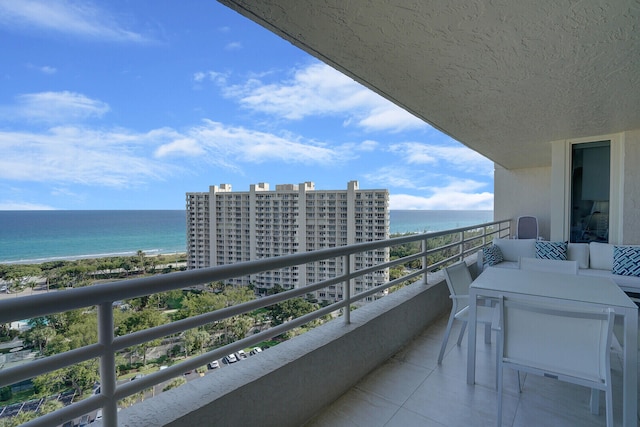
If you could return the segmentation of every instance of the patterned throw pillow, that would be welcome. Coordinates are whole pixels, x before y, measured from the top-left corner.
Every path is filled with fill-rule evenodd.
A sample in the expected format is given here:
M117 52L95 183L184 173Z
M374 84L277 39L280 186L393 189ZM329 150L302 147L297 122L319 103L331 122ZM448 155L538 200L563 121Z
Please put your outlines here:
M614 246L613 263L612 273L617 275L634 276L640 276L640 247L636 246Z
M536 241L535 247L536 253L536 258L543 259L563 260L567 260L567 242L558 242L540 241Z
M503 261L504 259L502 252L498 246L494 245L490 245L482 248L483 253L483 257L486 263L490 266L497 264Z

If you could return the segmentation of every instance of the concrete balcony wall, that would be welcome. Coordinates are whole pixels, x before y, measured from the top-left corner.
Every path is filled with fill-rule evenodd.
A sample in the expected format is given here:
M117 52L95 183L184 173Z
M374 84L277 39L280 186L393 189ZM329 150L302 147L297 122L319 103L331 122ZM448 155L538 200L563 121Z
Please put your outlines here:
M359 308L351 313L351 324L346 325L341 317L238 363L223 368L119 412L119 426L176 426L223 425L300 426L355 385L358 381L401 349L425 328L450 310L449 293L441 272L430 275L428 285L417 282L383 298Z

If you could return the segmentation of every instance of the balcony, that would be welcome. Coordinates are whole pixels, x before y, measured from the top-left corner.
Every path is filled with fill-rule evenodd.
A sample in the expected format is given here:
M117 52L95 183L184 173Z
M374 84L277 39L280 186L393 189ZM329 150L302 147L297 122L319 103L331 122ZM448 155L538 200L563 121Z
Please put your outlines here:
M85 360L100 357L101 393L29 422L28 426L60 425L102 408L104 415L102 425L185 425L305 425L313 426L356 425L491 425L495 424L496 392L493 387L495 372L493 346L479 347L477 385L468 387L465 380L466 343L457 348L453 339L442 365L438 366L436 361L450 304L446 285L437 269L446 264L461 259L472 261L475 251L496 236L508 236L510 232L508 220L443 232L409 236L257 261L151 277L15 299L0 302L0 323L97 305L99 342L64 353L0 371L0 387ZM342 258L345 266L356 255L409 242L421 242L423 250L416 254L353 272L348 271L337 277L246 303L122 336L114 337L112 302L120 300L288 267ZM355 280L360 276L419 259L422 267L384 285L356 294L346 285L343 300L309 314L190 359L132 382L116 385L114 356L119 350L296 297ZM604 417L591 415L588 408L589 392L560 383L527 378L523 395L517 394L515 378L507 376L504 418L507 426L536 424L542 415L556 425L603 425ZM255 344L330 313L341 313L340 317L244 361L215 371L118 412L118 401L231 353ZM371 303L360 306L357 302L410 279L419 280ZM614 364L616 421L620 424L620 362ZM451 242L429 250L429 238L453 236ZM429 265L428 255L443 251L448 255Z
M305 427L330 427L339 425L400 427L411 426L492 426L496 425L495 354L495 336L492 344L483 344L483 338L478 336L477 375L475 386L466 385L466 338L458 348L454 339L450 340L445 357L441 365L436 364L447 320L445 315L429 325L411 342L375 369L329 406L322 409ZM591 415L589 408L590 391L586 388L530 375L524 381L522 395L518 391L517 378L514 374L505 376L503 426L602 426L606 424L602 399L599 415ZM619 400L622 384L622 370L620 357L616 355L612 360L612 372L614 391L614 425L622 425L621 405ZM460 323L452 332L451 337L456 338Z

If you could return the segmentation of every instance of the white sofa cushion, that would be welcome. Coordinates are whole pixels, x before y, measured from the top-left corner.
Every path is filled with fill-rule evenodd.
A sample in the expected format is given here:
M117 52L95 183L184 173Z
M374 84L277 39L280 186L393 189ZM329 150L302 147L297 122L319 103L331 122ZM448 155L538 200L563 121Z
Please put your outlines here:
M567 259L571 261L578 261L578 269L585 269L589 268L589 243L569 243L567 249Z
M505 261L517 262L520 257L526 257L535 258L536 251L535 250L535 245L536 239L494 239L493 244L499 247Z
M614 245L604 243L594 242L590 242L589 247L590 259L589 268L594 269L607 270L611 272L613 265L613 255Z

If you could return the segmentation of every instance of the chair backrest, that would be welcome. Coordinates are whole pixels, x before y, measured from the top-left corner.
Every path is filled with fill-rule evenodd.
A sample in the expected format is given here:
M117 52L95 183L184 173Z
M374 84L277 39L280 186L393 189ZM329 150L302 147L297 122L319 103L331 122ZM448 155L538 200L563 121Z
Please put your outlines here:
M516 238L521 239L538 239L538 224L537 217L531 216L521 216L517 218L516 234Z
M610 362L610 351L614 314L613 308L599 309L583 305L574 305L570 307L550 304L540 299L516 299L502 297L500 304L500 327L502 335L502 361L536 369L558 375L565 375L584 380L598 383L606 380Z
M553 272L571 274L578 274L578 265L577 261L570 261L524 257L519 258L519 268L523 270Z
M468 295L469 293L469 287L473 280L469 270L465 262L459 262L443 269L447 285L451 294L455 296Z

